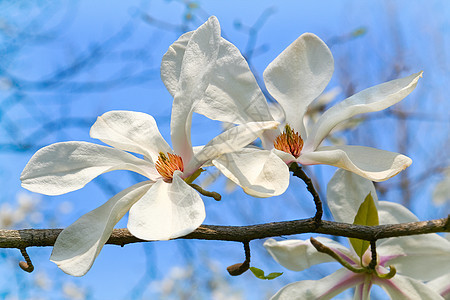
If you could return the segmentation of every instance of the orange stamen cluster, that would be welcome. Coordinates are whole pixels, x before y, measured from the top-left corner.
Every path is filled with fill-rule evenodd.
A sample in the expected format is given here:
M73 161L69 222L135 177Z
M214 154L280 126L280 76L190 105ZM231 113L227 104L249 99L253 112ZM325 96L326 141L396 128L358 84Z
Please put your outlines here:
M164 153L160 152L159 155L157 162L155 163L155 167L159 174L163 177L165 181L170 182L172 181L173 177L173 173L177 170L181 171L182 172L184 171L184 167L183 162L181 157L177 155L169 153L167 153L167 157Z
M291 129L291 127L287 124L286 124L284 132L277 137L274 142L274 148L292 154L295 158L299 158L303 145L303 140L299 134Z

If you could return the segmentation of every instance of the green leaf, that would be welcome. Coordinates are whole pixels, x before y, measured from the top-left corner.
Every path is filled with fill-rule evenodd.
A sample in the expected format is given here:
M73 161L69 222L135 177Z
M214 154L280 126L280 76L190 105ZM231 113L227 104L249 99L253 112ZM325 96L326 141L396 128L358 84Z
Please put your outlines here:
M379 225L378 212L375 203L371 194L369 193L366 197L364 201L360 206L354 220L353 224L358 225L363 225L374 226ZM350 242L353 248L359 257L362 258L363 255L368 248L370 243L367 241L362 240L353 238L350 238Z
M273 272L268 275L266 277L267 280L271 280L276 278L282 275L284 273L282 272Z
M258 268L254 267L250 267L251 272L258 278L264 280L271 280L276 278L282 275L284 273L280 272L275 272L271 273L266 276L265 277L264 271Z

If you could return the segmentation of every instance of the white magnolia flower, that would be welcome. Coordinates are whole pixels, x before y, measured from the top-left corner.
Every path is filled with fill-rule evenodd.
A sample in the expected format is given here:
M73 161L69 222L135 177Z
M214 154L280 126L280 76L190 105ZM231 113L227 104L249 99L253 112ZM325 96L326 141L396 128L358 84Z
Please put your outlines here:
M181 67L179 79L174 98L171 120L171 134L173 150L162 137L152 116L143 113L127 111L109 111L97 119L90 132L91 137L99 139L113 148L85 142L66 142L53 144L39 150L31 159L23 171L21 178L23 187L31 191L49 195L59 195L79 189L101 174L115 170L128 170L136 172L150 179L127 188L113 197L103 205L81 217L73 224L61 232L55 244L51 258L64 272L76 276L82 276L88 271L119 220L129 211L128 228L133 235L144 240L166 240L186 235L200 226L205 217L205 209L201 197L189 184L199 174L198 170L207 162L222 154L238 150L252 142L263 130L276 128L278 122L253 122L234 127L213 138L209 143L194 153L190 138L191 121L195 99L199 98L207 83L211 68L215 63L219 28L216 18L211 18L191 35ZM144 156L143 160L125 151L130 151Z
M214 165L249 194L259 197L278 195L284 192L289 180L288 167L281 167L280 158L287 164L295 162L305 165L326 164L348 170L373 181L382 181L394 176L411 164L411 159L401 154L360 146L321 146L322 142L334 127L358 114L379 111L395 104L408 95L416 86L418 79L422 76L422 72L375 86L362 91L348 98L327 110L314 124L305 121L304 117L309 105L321 94L329 82L334 70L334 62L331 52L322 40L310 33L305 33L284 50L264 71L264 81L268 91L280 104L284 121L277 130L265 133L261 139L264 147L267 151L248 147L239 152L230 153L212 161ZM214 73L203 97L196 103L194 110L212 119L237 124L253 121L273 120L265 98L245 60L235 46L223 39L217 63L218 71ZM191 33L187 33L175 43L176 47L171 53L172 63L163 69L163 79L169 91L178 77L179 66L183 60L187 39Z
M450 268L450 242L435 233L410 237L400 237L384 239L377 242L377 252L378 256L376 270L380 274L386 274L390 265L395 267L397 274L391 278L384 278L373 273L355 273L346 268L340 269L334 273L317 281L309 280L292 283L281 289L272 299L330 299L347 289L355 287L355 294L354 299L370 299L370 289L373 284L381 286L392 299L443 299L436 290L430 289L420 280L430 280L447 273ZM338 170L330 182L327 191L331 211L336 221L341 222L352 223L359 207L367 194L371 192L378 207L379 218L380 224L391 224L418 221L417 217L404 207L395 203L383 201L378 202L372 183L352 173L342 170ZM309 240L293 240L277 241L270 239L263 244L275 260L290 270L301 271L319 263L335 261L331 256L318 252ZM316 238L319 242L331 249L345 261L354 267L358 268L367 267L371 259L370 247L361 259L353 249L349 249L342 245L328 238Z

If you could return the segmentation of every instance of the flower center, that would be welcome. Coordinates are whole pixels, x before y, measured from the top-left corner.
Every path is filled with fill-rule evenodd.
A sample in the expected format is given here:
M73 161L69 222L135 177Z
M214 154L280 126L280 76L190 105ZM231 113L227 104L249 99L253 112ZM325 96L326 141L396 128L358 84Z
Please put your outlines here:
M182 172L184 171L184 167L183 162L181 157L177 155L169 153L167 153L167 157L163 152L160 152L159 155L158 159L155 165L155 167L159 174L163 177L165 182L171 182L173 178L173 173L177 170L181 171Z
M303 147L303 141L299 133L292 130L290 126L286 123L284 132L277 136L274 142L274 148L283 151L292 155L297 159L300 155L301 151Z

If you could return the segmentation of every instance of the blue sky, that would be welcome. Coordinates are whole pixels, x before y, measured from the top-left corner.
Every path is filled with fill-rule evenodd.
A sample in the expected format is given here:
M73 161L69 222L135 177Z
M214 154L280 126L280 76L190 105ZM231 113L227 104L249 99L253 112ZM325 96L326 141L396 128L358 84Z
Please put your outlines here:
M40 135L39 145L70 140L95 141L89 137L89 122L93 123L98 115L110 110L132 110L145 112L154 116L164 137L170 141L169 130L171 97L159 78L159 67L163 54L183 31L171 27L183 23L186 13L192 13L193 20L186 23L185 29L193 30L211 15L216 15L221 23L223 35L247 55L249 42L248 28L266 13L267 17L256 30L254 45L257 50L250 60L258 77L270 62L303 32L312 32L329 44L335 58L335 73L328 89L338 86L344 90L335 101L345 98L345 89L350 83L357 91L388 80L423 70L424 76L415 92L401 103L401 108L409 112L418 112L427 116L406 123L417 133L409 137L414 140L413 147L406 149L415 162L408 174L413 178L437 162L432 160L438 153L446 159L441 164L448 164L448 157L442 151L448 143L448 104L445 87L449 85L449 57L446 51L450 45L450 4L446 1L322 1L193 1L191 11L180 1L145 1L132 3L120 1L72 1L39 4L45 6L41 41L29 40L3 55L0 78L20 78L27 85L0 90L0 100L4 105L8 99L21 99L19 103L3 113L0 144L7 142L11 123L19 128L19 134L25 136L36 131L43 123L65 117L83 120L86 124L65 127L61 130ZM37 269L43 268L61 280L72 280L89 290L92 299L127 299L142 292L147 297L152 298L152 288L141 286L155 280L161 280L173 266L183 266L187 262L210 258L222 264L221 273L233 286L243 290L247 298L260 299L293 279L318 278L331 270L317 268L305 275L287 271L283 278L268 282L260 281L248 274L238 278L227 278L225 267L242 260L241 245L222 242L171 241L123 247L106 246L87 275L81 278L71 279L47 261L51 248L29 250ZM207 216L205 223L238 225L309 217L313 212L313 201L298 201L308 197L301 182L295 184L282 196L272 199L253 199L238 190L228 195L219 203L206 198ZM83 214L99 206L116 192L138 180L124 172L116 172L104 176L114 187L106 191L102 182L93 182L81 190L57 197L44 197L46 211L50 211L62 201L73 202L74 209L71 214L58 216L58 227L69 225ZM19 178L21 171L34 151L1 151L0 155L3 195L0 202L10 201L21 188ZM399 143L396 131L386 132L398 125L387 115L369 120L369 128L358 129L360 140L387 150L398 151ZM446 212L427 203L432 186L440 177L434 176L424 183L412 199L411 205L421 219L434 218ZM24 29L29 16L40 18L34 8L9 2L0 4L0 21ZM64 66L85 59L85 55L100 45L105 46L73 76L68 76L65 83L39 89L32 82L53 78ZM194 144L204 144L220 130L220 125L195 116L192 131ZM254 241L254 264L270 271L282 270L262 251L262 241ZM323 186L334 170L330 167L318 167L315 171ZM397 189L385 194L399 203L402 195ZM356 38L349 38L352 32L363 27L366 33ZM3 35L0 44L6 45L15 43ZM158 24L145 22L145 14L157 20ZM222 192L224 179L212 186ZM82 82L102 82L96 86L83 85ZM201 273L195 273L203 282L207 280ZM8 250L7 255L19 256L15 251ZM28 30L33 33L37 26L31 24ZM27 287L27 278L19 280ZM7 273L0 271L0 276L6 278ZM126 219L118 224L124 228Z

